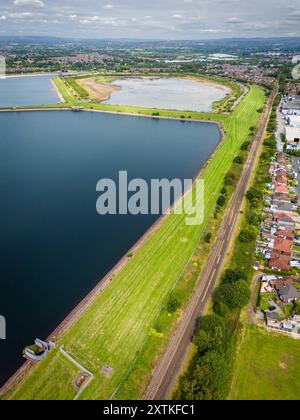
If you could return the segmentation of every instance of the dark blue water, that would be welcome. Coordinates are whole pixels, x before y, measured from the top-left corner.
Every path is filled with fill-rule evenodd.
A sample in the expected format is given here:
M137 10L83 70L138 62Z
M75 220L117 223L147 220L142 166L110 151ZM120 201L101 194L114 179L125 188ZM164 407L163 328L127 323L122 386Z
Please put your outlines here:
M96 182L103 177L117 179L119 170L127 170L130 178L141 177L147 180L154 178L194 178L220 140L219 129L213 124L156 120L107 114L60 112L50 112L8 113L0 114L0 312L7 320L7 341L0 341L0 382L4 381L22 362L21 354L23 347L38 337L45 338L153 223L157 216L99 216L96 212Z
M42 76L9 77L5 79L0 79L0 108L23 106L34 106L50 104L55 104L59 102L59 99L51 82L52 77L48 75Z

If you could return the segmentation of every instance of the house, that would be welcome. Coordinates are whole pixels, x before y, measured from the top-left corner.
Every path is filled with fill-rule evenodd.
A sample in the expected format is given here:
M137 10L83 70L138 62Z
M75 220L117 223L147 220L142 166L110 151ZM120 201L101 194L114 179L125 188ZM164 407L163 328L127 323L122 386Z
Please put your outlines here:
M294 234L293 231L283 230L278 230L274 235L275 237L287 240L293 242L294 238Z
M273 250L277 253L283 255L291 256L293 245L293 241L285 239L277 236L274 242Z
M283 212L285 213L279 212L278 212L274 214L274 221L276 222L280 225L295 227L294 226L293 214L291 213Z
M286 285L279 289L278 294L279 294L279 298L285 303L292 303L292 302L300 300L300 290L298 289L293 285Z
M289 194L287 193L274 193L273 198L274 202L276 200L283 202L291 202L291 199Z
M269 267L272 269L276 271L283 272L289 272L290 270L290 263L291 257L289 256L279 254L275 252L273 252L271 258L269 262Z
M287 175L285 173L281 172L279 173L275 176L275 180L277 184L286 185L287 185L288 181Z
M275 193L281 193L288 194L289 192L288 186L287 185L274 183L274 189Z
M273 200L273 203L271 207L272 211L283 212L291 213L293 211L293 207L291 203L279 201L280 200Z

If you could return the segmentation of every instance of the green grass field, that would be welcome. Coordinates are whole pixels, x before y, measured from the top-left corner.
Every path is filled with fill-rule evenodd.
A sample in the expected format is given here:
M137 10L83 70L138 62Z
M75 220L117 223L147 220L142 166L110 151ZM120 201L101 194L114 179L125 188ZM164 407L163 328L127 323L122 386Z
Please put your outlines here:
M248 95L231 115L203 114L192 113L192 118L208 118L222 122L226 133L226 138L200 174L205 182L205 220L201 226L186 226L185 215L169 215L155 232L141 247L122 270L113 280L110 285L95 301L69 332L60 339L59 345L64 344L67 352L94 374L95 378L81 396L82 399L107 399L113 396L120 399L129 398L140 398L147 384L153 364L157 357L156 351L141 352L149 340L157 340L158 346L161 338L151 336L150 331L154 327L156 320L191 256L200 237L212 216L223 182L225 173L230 169L233 159L238 153L241 145L248 137L250 127L257 124L259 116L258 110L263 106L265 98L264 92L259 87L251 87ZM57 349L35 369L13 395L13 399L74 399L74 390L71 385L74 379L74 373L66 361L66 367L58 351ZM103 365L107 363L113 367L113 374L107 378L101 372ZM151 114L154 110L143 110L136 108L134 112ZM168 116L176 116L179 112L161 111ZM133 107L129 107L121 111L132 112ZM108 109L108 107L99 105L99 109ZM136 363L140 369L134 370ZM130 388L131 383L136 385Z
M259 327L252 325L245 325L241 339L230 397L233 400L300 400L300 341L279 334L269 332Z

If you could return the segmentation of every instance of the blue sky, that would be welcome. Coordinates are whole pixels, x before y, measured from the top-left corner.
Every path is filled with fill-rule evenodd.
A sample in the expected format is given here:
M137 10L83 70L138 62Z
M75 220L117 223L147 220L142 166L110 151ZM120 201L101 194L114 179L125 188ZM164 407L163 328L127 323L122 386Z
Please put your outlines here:
M0 0L0 35L43 35L85 38L139 38L196 39L236 37L300 36L300 0L153 0L149 1L139 0Z

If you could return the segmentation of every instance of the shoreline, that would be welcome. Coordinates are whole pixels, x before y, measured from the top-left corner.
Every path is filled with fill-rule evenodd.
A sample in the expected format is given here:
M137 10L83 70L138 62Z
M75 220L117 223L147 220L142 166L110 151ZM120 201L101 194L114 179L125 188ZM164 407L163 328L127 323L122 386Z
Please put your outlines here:
M204 119L188 118L190 119L185 118L166 116L149 115L140 113L121 112L108 110L95 109L91 109L87 108L80 111L81 112L101 113L115 115L133 117L138 117L142 118L168 120L178 121L183 123L187 123L191 122L196 123L204 123L213 124L217 125L222 136L226 135L224 129L222 122L217 120ZM14 109L6 108L0 108L0 113L21 112L35 112L58 111L67 111L72 112L72 107L61 107L41 108L33 107L31 108L18 108ZM180 112L179 110L175 112ZM214 115L213 113L210 114ZM64 103L67 104L67 102ZM152 110L155 111L155 109Z
M51 83L53 88L59 99L62 104L66 103L66 101L63 96L61 92L55 82L54 79L51 79Z
M116 275L124 268L130 259L129 254L135 254L151 236L164 222L171 214L162 214L154 223L138 240L112 268L108 272L105 276L100 279L96 285L74 308L58 325L54 330L47 338L47 340L58 341L71 329L84 313L91 306L98 296L102 294L111 283ZM196 180L200 178L204 170L208 164L216 155L226 138L226 134L223 125L220 121L198 120L184 120L176 118L159 116L155 116L107 111L86 109L85 112L107 113L115 115L121 115L135 117L171 120L185 122L209 123L217 125L220 135L220 139L218 144L212 153L204 164L195 178L192 185L188 191L176 200L170 208L171 212L175 208L185 195L189 194L195 184ZM14 388L21 384L26 379L26 375L39 366L39 364L26 360L20 367L3 385L0 389L0 396L3 396L10 391L14 394L15 390ZM65 108L39 109L31 109L9 110L0 110L0 112L19 112L58 111L68 111L72 112L71 109Z

